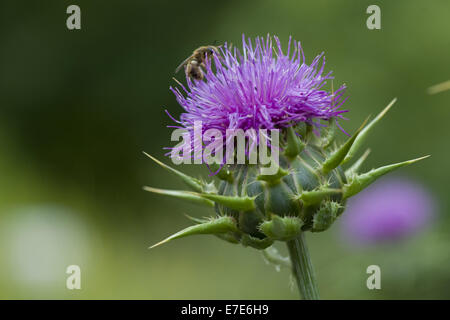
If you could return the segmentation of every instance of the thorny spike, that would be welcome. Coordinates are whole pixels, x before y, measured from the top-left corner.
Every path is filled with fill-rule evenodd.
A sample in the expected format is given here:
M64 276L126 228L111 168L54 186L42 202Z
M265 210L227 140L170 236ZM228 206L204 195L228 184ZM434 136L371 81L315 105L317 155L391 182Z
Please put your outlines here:
M370 149L367 149L361 157L349 168L345 171L345 175L348 177L350 177L355 174L356 174L359 169L369 155L371 151Z
M369 131L373 128L376 123L383 118L386 113L387 113L397 100L397 98L394 98L388 105L388 106L381 111L361 132L358 136L350 150L344 160L342 164L343 164L349 161L355 154L362 145L367 136Z
M242 211L249 211L255 209L255 205L254 200L257 197L250 197L246 196L242 197L236 196L228 196L213 194L201 194L201 197L213 201L217 203L225 206L231 209Z
M201 195L193 192L178 190L169 190L154 188L146 186L143 189L150 192L161 194L178 198L184 200L199 204L206 205L210 207L214 207L214 202L204 198L204 197L199 196Z
M301 200L307 205L311 205L320 203L324 198L337 194L342 193L342 189L323 188L318 189L310 191L303 191L299 198Z
M348 198L360 192L361 191L380 177L396 169L419 161L429 157L429 155L415 159L402 162L381 167L370 171L366 173L355 176L350 182L343 187L344 192L343 195L343 199Z
M199 223L204 223L210 220L207 218L199 218L193 217L185 213L184 215L190 220L196 223L201 224Z
M150 155L145 152L142 152L159 165L165 169L173 173L180 178L191 188L195 191L198 192L202 192L204 186L200 180L196 179L185 174L167 165Z
M344 144L331 154L330 157L325 160L322 165L322 170L324 174L326 174L341 164L351 148L353 144L364 127L368 119L366 119L360 127L351 138L347 140Z
M284 152L286 156L287 156L292 158L297 156L304 149L305 145L301 140L296 134L294 128L292 127L288 127L287 130L287 145Z
M211 219L210 221L188 227L172 235L160 242L150 247L150 249L165 243L171 240L180 238L192 235L205 234L221 234L226 233L232 231L232 232L237 231L237 227L233 218L228 216L221 216L223 217Z

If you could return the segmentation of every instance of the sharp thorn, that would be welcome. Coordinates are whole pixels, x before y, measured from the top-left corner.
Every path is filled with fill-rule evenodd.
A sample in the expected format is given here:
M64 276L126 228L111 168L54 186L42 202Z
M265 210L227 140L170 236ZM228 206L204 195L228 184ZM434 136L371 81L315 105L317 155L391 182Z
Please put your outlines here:
M344 159L342 164L347 163L356 153L362 145L367 137L370 130L374 127L376 123L378 123L391 108L395 103L397 100L397 98L394 98L369 124L362 130L353 144L348 153Z
M193 192L187 191L173 190L169 190L161 189L145 186L144 185L143 190L154 193L170 196L189 201L195 203L205 205L212 207L214 207L214 202L207 199L206 199L199 194Z
M409 165L429 157L429 155L423 157L394 164L384 166L359 175L353 177L350 182L345 185L343 189L344 191L343 195L344 199L352 196L358 193L382 176L396 169L404 166Z
M202 192L204 186L200 180L196 179L185 174L165 164L152 156L145 152L143 152L144 154L155 162L162 167L170 172L171 172L180 178L192 189L197 192Z

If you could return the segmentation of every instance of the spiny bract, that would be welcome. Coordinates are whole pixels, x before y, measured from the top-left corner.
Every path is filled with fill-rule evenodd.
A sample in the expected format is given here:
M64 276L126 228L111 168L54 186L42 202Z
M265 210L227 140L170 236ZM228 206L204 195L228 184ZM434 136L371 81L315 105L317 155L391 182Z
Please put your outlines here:
M319 232L328 229L335 220L344 211L346 199L356 194L383 175L397 168L419 161L425 157L381 167L362 174L358 174L358 170L368 154L368 150L351 166L345 172L341 165L349 161L361 146L369 131L384 115L394 103L395 98L382 112L367 125L362 127L343 144L338 147L335 141L335 121L331 117L329 126L322 130L320 137L312 133L311 125L303 123L282 130L283 153L280 157L278 172L274 175L261 175L261 165L241 164L223 167L216 176L221 180L217 188L213 183L207 183L184 174L166 165L149 155L153 160L182 179L194 191L182 191L166 190L144 187L148 191L163 194L214 207L216 216L208 219L191 218L196 224L181 231L156 244L153 247L174 239L196 234L213 234L227 241L253 247L259 249L265 249L277 240L288 241L295 238L303 231Z

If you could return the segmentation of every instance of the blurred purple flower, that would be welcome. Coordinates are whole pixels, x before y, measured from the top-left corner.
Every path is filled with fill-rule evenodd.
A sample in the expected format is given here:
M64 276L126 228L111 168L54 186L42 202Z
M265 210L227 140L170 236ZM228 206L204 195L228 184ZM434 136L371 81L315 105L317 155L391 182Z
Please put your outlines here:
M386 178L362 191L360 195L350 200L344 213L342 218L341 229L343 236L353 244L369 244L394 240L398 240L407 236L413 234L422 229L430 220L436 207L433 198L425 188L419 184L408 179L396 177L397 178Z

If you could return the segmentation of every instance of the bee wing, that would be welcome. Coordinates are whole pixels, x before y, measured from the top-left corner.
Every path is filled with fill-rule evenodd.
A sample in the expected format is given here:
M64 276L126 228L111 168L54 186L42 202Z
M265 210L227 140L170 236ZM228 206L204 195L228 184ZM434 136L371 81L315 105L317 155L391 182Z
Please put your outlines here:
M176 68L175 73L178 73L182 67L186 65L193 56L192 55L187 58Z

